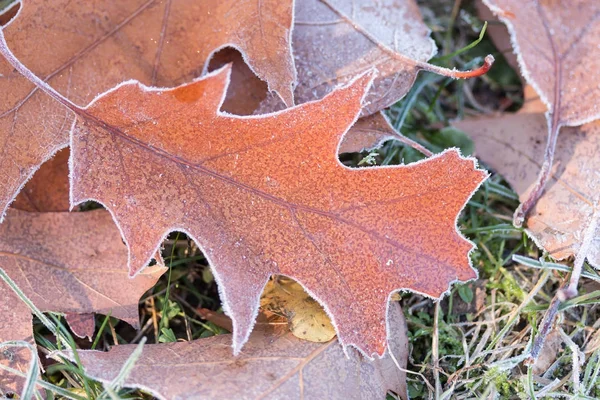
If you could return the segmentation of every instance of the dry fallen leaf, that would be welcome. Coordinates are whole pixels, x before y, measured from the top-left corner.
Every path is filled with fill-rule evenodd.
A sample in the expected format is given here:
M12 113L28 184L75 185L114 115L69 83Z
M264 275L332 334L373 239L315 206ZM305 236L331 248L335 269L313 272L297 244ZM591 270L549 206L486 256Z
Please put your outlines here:
M344 136L339 149L339 153L346 153L361 152L366 150L370 150L381 147L385 141L398 137L397 133L388 120L382 112L358 119L356 122Z
M554 165L545 192L527 216L527 233L554 258L561 260L578 254L590 225L590 221L598 220L600 196L600 122L592 122L579 127L562 128L564 132L558 139ZM547 121L542 113L519 113L493 117L488 117L462 121L453 124L467 133L474 139L478 156L491 167L503 175L522 199L527 198L534 185L544 159L544 142L547 132ZM600 227L597 227L587 254L588 262L600 269Z
M316 301L304 290L300 284L291 279L282 277L278 277L269 281L264 290L260 301L261 309L267 311L283 316L287 319L289 328L293 335L301 339L316 342L327 342L333 339L336 334L335 330L322 306Z
M46 212L69 211L69 174L68 169L69 149L64 149L57 152L55 156L43 164L40 168L28 182L11 205L11 208L33 212Z
M195 310L201 317L230 332L234 331L231 319L225 315L221 313L207 309L203 308L199 308ZM257 320L257 324L261 322Z
M198 398L225 399L238 398L242 392L247 399L291 399L296 398L319 399L341 398L354 399L384 399L387 391L393 391L407 400L406 377L387 352L383 359L368 361L352 348L346 355L336 339L327 343L315 343L301 340L268 324L258 324L240 356L232 356L230 350L232 335L221 335L189 342L145 345L142 353L125 382L124 387L140 388L161 399L193 399ZM89 351L78 351L79 356L88 376L104 382L109 382L117 376L123 364L135 349L136 345L120 345L112 348L109 352ZM405 368L408 355L408 346L405 321L399 306L393 303L390 307L390 347L401 368Z
M162 65L168 68L170 64L182 61L188 66L205 67L214 52L224 47L235 47L243 56L245 61L258 77L267 82L271 90L277 93L287 106L292 106L294 102L293 88L296 84L296 74L291 46L294 11L294 0L288 0L234 0L204 1L186 0L173 3L169 11L169 24L166 25L162 39L169 44L162 51ZM171 74L168 81L181 83L181 77ZM192 44L194 52L188 48Z
M120 318L135 327L139 327L138 302L141 295L154 285L166 268L157 266L147 269L135 279L129 279L126 267L127 251L108 212L104 210L73 213L31 213L9 209L4 223L0 225L0 267L13 279L28 298L42 311L51 311L65 314L98 312ZM32 312L14 293L6 284L0 281L0 343L11 340L25 340L33 343ZM0 354L0 363L22 371L28 368L30 354L28 350L19 350L16 354L6 350ZM2 390L20 392L21 378L7 376L3 371L0 386Z
M72 331L77 337L82 338L87 338L91 341L93 337L95 330L95 313L65 313L65 319Z
M520 225L528 212L532 209L536 201L542 194L551 169L557 137L562 126L577 126L600 118L600 71L596 66L600 53L597 39L600 35L600 3L596 0L578 0L566 2L546 1L495 0L483 0L508 27L523 76L536 90L547 107L548 133L547 145L540 174L535 186L515 214L515 224Z
M428 157L434 154L420 144L405 136L396 130L382 111L365 117L359 118L343 137L338 152L343 153L361 152L367 150L373 150L382 146L385 141L392 140L397 140L417 150Z
M272 274L287 275L299 281L328 310L343 344L356 346L369 355L383 354L386 343L386 307L390 293L404 288L438 298L446 292L451 281L472 279L477 275L469 264L468 254L473 246L456 229L456 217L470 196L488 174L476 168L475 159L464 159L453 149L414 165L351 170L340 165L336 154L339 141L358 116L373 74L366 74L321 100L267 116L239 117L218 112L229 81L229 67L176 89L151 89L131 80L99 97L84 109L71 103L32 74L0 42L0 50L18 70L78 116L72 132L71 192L74 205L92 199L104 204L111 211L129 248L131 274L141 271L169 232L176 230L187 232L200 246L211 263L221 291L224 308L234 321L234 351L238 353L253 327L262 289Z
M189 81L201 74L206 67L212 52L223 46L232 45L243 51L247 61L260 76L291 105L295 72L290 48L293 1L266 0L261 2L232 0L224 1L185 1L135 0L123 1L101 0L92 2L81 0L54 0L51 8L44 0L23 0L18 15L1 30L20 59L32 70L65 96L78 103L87 104L99 93L103 92L127 79L135 79L150 85L169 86ZM40 165L68 143L68 133L73 120L73 115L38 90L7 63L0 58L0 200L0 220L19 190Z
M305 0L296 3L293 37L293 48L298 78L298 84L295 90L295 99L298 104L321 98L340 85L348 82L358 75L375 67L379 73L367 97L362 116L373 114L391 105L403 97L413 84L419 70L426 70L456 77L468 77L472 74L448 70L428 64L428 60L436 53L435 42L429 37L430 31L423 21L415 0L364 0L358 2L354 0ZM282 109L284 106L276 96L268 96L256 113L264 113ZM490 55L483 69L487 71L494 60Z
M219 69L231 63L231 81L227 91L225 99L221 107L221 111L237 115L252 115L268 94L268 89L267 84L256 76L244 61L242 55L234 49L230 48L225 48L216 53L211 59L208 69L211 72Z

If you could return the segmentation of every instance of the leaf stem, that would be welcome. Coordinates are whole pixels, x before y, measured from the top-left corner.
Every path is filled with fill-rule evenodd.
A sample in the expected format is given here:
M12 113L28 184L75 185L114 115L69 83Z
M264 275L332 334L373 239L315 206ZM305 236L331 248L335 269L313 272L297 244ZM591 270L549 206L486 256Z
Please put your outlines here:
M395 51L391 48L384 44L360 25L347 16L340 10L336 7L328 0L321 0L323 4L329 8L347 23L351 25L355 30L364 36L381 50L392 58L406 64L431 72L456 79L464 79L482 76L488 72L494 62L494 57L491 55L487 55L484 60L484 64L478 68L466 71L459 71L455 69L446 68L430 64L426 62L415 60Z
M600 214L595 207L593 215L584 235L583 241L576 256L570 279L556 294L552 300L548 309L545 314L539 329L539 332L532 347L531 354L527 362L532 363L536 361L542 349L546 338L552 326L554 320L559 310L561 304L577 296L578 291L577 288L579 280L582 274L583 265L588 253L596 231Z
M525 365L533 365L537 360L553 324L553 322L558 312L559 307L562 302L559 294L562 289L557 293L553 298L546 313L545 313L539 328L538 333L533 344L529 358L524 361Z
M421 153L427 157L433 156L433 152L432 152L419 143L399 132L394 130L394 134L390 137L408 146Z
M558 293L564 298L563 302L576 296L578 292L577 288L583 269L583 265L595 236L596 230L598 226L598 222L600 215L595 204L593 214L589 224L584 234L583 240L575 259L573 269L568 287L561 293Z
M464 79L478 77L483 75L489 71L495 60L492 55L487 55L484 60L484 64L474 70L460 71L455 69L451 69L438 66L424 62L416 62L416 66L426 71L435 73L439 75L445 76L456 79Z
M551 121L548 121L550 125L549 128L548 140L545 152L543 164L534 187L526 200L522 202L516 210L513 219L513 224L518 228L522 227L524 220L527 215L535 205L543 193L548 180L549 179L554 157L557 140L560 129L559 121L555 118L553 116Z

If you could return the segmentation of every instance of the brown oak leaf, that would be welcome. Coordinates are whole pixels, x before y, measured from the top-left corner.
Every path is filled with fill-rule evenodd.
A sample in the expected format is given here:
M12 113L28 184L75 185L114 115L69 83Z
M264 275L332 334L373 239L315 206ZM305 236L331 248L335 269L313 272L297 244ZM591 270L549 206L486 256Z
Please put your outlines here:
M232 339L231 335L222 335L186 342L146 345L123 386L148 391L160 399L191 399L196 398L229 399L238 397L242 392L247 399L337 398L358 399L383 399L388 391L394 392L402 399L407 399L406 376L398 367L387 351L383 359L369 361L352 348L346 354L337 339L324 343L317 343L300 340L289 332L278 329L280 325L259 322L240 356L232 356L229 349ZM136 345L121 345L112 347L109 352L89 351L77 351L88 376L104 382L112 381L135 349ZM406 360L408 352L405 321L398 303L390 305L390 348L397 360Z
M95 330L95 313L65 313L65 319L72 331L77 337L82 338L87 338L91 341L93 337Z
M42 0L23 0L18 15L2 28L3 34L21 60L32 70L65 96L78 103L87 104L98 94L127 79L135 79L150 85L171 86L192 80L204 71L213 52L224 46L233 46L241 50L252 69L291 105L295 73L290 44L294 1L266 0L259 2L245 0L209 1L182 0L178 1L143 0L113 1L55 0L50 3ZM0 182L0 220L17 193L40 165L68 143L68 133L73 121L73 115L42 93L0 58Z
M237 115L252 115L268 94L268 89L267 84L256 76L244 61L242 55L236 50L232 48L225 48L214 54L210 61L208 71L213 72L231 63L231 81L227 91L225 99L221 107L221 111Z
M337 159L338 142L357 118L374 74L363 74L349 85L330 94L326 98L271 115L242 117L219 113L229 79L229 67L194 82L172 89L153 89L131 80L98 97L85 109L72 104L29 71L0 42L0 50L18 70L78 116L72 131L71 191L73 205L93 199L110 209L129 247L129 265L133 275L145 266L169 231L184 231L199 244L212 264L225 309L234 322L234 351L238 353L251 331L258 309L260 294L271 274L287 275L299 281L328 310L343 344L356 346L368 355L382 355L386 346L386 309L390 293L404 288L439 298L453 281L473 279L476 275L467 258L473 245L456 230L457 215L488 173L476 168L475 159L464 159L453 149L414 165L353 170L342 166Z
M544 158L536 184L524 200L515 214L515 223L519 226L542 194L551 171L558 134L562 126L577 126L600 118L600 71L596 66L600 53L597 39L600 35L600 2L593 0L576 0L567 2L553 1L484 0L485 4L507 25L522 73L527 82L534 87L547 107L548 133Z
M412 86L420 69L458 78L477 76L488 70L494 58L489 55L481 70L463 72L445 69L426 63L436 52L435 42L430 38L430 31L423 21L415 0L305 0L296 3L292 46L298 75L298 84L295 90L295 99L298 104L321 98L341 84L349 82L356 76L375 67L379 73L367 97L362 116L373 114L391 105L403 97ZM256 113L258 114L282 109L284 105L276 96L268 96Z
M138 302L141 295L155 284L157 280L165 271L164 267L155 266L145 270L135 279L129 279L126 267L127 250L121 239L109 213L104 210L72 213L31 213L9 209L4 223L0 225L0 266L39 310L69 314L99 312L121 319L135 327L139 327ZM0 281L0 343L11 340L25 340L33 343L32 316L31 310L5 283ZM26 349L13 353L9 351L0 353L0 362L18 370L27 370L31 354ZM7 375L3 372L0 384L2 390L20 392L21 378Z
M373 150L380 147L388 140L397 140L413 148L427 156L431 156L433 153L420 144L405 136L394 128L386 115L382 111L365 117L359 118L343 137L338 152L345 153L359 152L369 150Z
M563 128L564 133L558 137L555 160L546 190L527 217L527 233L555 259L561 260L578 254L590 225L596 224L600 213L600 129L600 122L596 121L577 127L569 127ZM491 167L503 175L519 195L521 199L527 198L534 185L544 159L544 139L547 133L547 121L541 112L521 112L495 117L486 117L457 122L453 124L468 133L474 140L478 156ZM587 255L588 262L600 269L600 227L596 227Z

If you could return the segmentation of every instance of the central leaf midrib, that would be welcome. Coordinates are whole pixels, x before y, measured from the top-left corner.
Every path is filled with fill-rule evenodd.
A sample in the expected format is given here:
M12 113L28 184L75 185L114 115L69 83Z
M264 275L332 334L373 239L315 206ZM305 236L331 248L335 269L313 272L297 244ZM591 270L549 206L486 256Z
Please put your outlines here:
M365 228L357 223L343 218L338 215L311 207L291 204L285 200L274 196L240 182L199 165L194 164L180 157L171 154L159 148L151 147L140 139L128 135L118 128L103 121L94 115L89 113L86 109L80 109L76 111L80 118L85 118L99 127L120 138L147 151L177 164L184 165L236 187L247 191L260 197L262 197L286 209L290 212L301 211L308 213L312 213L332 219L342 224L348 225L368 235L386 243L406 253L414 254L431 262L442 263L442 261L434 257L410 249L397 241L392 239L373 230ZM439 188L442 190L450 186Z

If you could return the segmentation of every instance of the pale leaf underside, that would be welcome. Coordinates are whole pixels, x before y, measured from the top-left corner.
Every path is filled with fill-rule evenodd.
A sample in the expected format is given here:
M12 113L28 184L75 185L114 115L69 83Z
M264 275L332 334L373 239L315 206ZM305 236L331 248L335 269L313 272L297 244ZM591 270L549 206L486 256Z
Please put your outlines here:
M336 339L327 343L315 343L301 340L275 326L259 322L243 351L237 358L230 355L231 335L221 335L190 342L146 345L142 354L125 382L125 386L143 389L162 399L207 398L236 398L242 393L247 399L341 398L382 399L390 390L407 400L405 372L400 371L388 353L382 360L368 361L354 350L350 350L348 357ZM106 383L115 378L123 364L135 349L135 345L114 346L109 352L82 351L78 353L87 374ZM399 306L395 303L390 309L390 348L397 360L405 360L408 352L406 337L406 324Z
M523 76L536 90L547 107L548 133L547 143L542 165L535 185L516 211L514 221L517 226L521 225L526 215L535 205L537 200L541 197L551 172L557 140L561 126L576 126L600 118L600 71L597 67L597 61L600 57L600 49L597 39L600 35L600 2L593 0L576 0L567 2L553 1L489 0L483 0L508 27Z
M592 122L577 128L573 127L563 128L564 132L558 139L556 150L556 158L549 182L543 195L530 213L527 220L527 231L532 238L552 256L559 260L577 255L585 236L586 229L595 214L600 212L600 159L597 155L600 151L600 123ZM475 119L458 122L454 125L471 135L476 145L478 156L485 162L505 177L522 199L527 198L543 162L544 147L547 125L544 115L540 113L518 113L520 114ZM588 261L597 268L600 268L600 229L597 229L587 257Z

